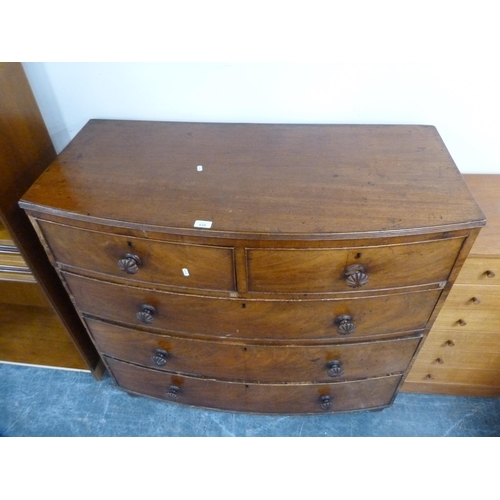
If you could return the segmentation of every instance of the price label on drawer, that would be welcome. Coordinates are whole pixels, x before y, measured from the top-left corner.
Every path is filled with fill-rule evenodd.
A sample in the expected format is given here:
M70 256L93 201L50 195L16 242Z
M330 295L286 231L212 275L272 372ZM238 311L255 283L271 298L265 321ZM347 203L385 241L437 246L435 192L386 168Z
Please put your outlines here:
M194 224L194 227L199 228L204 228L208 229L211 228L212 224L212 221L196 220Z

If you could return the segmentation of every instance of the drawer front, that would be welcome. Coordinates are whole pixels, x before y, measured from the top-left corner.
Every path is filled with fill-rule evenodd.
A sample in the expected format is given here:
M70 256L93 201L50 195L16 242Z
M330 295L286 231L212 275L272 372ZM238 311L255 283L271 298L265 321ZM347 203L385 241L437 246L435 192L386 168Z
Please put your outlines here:
M235 284L232 248L175 243L95 232L48 222L38 221L44 236L55 258L59 263L116 277L126 277L132 282L144 282L171 285L181 287L221 290L234 290Z
M434 328L449 330L457 330L461 332L479 331L496 333L500 332L500 287L492 286L455 285L450 292L443 307L440 312L434 324Z
M254 292L309 293L348 291L356 290L355 286L359 285L359 290L369 290L408 286L446 281L453 266L463 242L463 237L443 240L390 246L326 249L247 249L248 282L249 290Z
M148 326L166 331L192 333L229 338L290 339L294 338L309 339L339 338L344 339L423 329L442 290L436 289L428 291L367 297L360 299L300 300L260 300L226 299L148 290L107 283L62 272L73 297L82 312L113 321L144 326L144 319L151 320Z
M457 278L456 283L461 284L500 285L500 259L496 258L469 257L466 260Z
M356 410L382 407L390 405L402 376L390 376L359 381L318 384L273 384L230 382L176 375L140 367L109 358L105 358L110 370L118 385L127 391L179 403L226 410L262 413L319 413Z
M320 346L295 346L242 344L215 341L191 340L133 330L87 318L87 323L98 348L103 353L112 357L153 368L173 372L223 379L262 382L310 382L344 380L387 375L405 371L420 341L420 337L365 343Z

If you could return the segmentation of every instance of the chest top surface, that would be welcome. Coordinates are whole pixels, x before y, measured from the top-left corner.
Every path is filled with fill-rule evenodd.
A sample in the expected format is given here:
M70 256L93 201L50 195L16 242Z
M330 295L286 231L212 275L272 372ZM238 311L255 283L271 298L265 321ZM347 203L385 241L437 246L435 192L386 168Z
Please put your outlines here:
M379 125L299 125L221 124L91 120L23 197L21 207L56 215L106 224L119 223L130 227L183 234L205 234L246 238L292 236L298 238L314 235L336 238L386 236L477 227L484 224L484 218L435 128L431 126ZM210 229L194 227L199 220L212 222Z

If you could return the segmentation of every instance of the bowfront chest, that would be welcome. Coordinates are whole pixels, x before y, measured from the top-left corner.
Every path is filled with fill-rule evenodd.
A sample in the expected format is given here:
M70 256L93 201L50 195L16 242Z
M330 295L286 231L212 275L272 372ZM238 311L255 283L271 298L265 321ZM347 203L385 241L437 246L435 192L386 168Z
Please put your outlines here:
M20 200L115 383L128 392L193 405L235 411L270 413L311 413L383 408L391 404L485 220L434 127L418 126L205 124L91 120Z

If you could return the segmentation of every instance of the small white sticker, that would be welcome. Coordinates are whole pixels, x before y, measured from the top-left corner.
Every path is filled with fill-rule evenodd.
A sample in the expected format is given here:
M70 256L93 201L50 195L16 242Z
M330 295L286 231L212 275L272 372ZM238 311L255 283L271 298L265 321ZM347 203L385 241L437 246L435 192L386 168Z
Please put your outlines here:
M182 271L184 276L188 277L190 275L189 272L187 268L183 268Z
M194 227L199 228L207 228L207 229L211 228L212 224L212 221L196 220L194 224Z
M203 171L203 167L202 165L198 165L197 167L197 171L199 172Z

